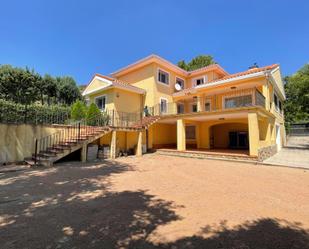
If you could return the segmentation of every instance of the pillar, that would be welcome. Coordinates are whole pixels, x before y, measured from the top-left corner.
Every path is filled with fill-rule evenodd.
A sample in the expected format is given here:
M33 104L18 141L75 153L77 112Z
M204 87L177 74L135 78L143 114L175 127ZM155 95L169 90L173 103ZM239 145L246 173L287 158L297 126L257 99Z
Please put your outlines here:
M186 150L186 142L185 125L185 121L182 119L178 119L177 122L177 150L182 151Z
M142 138L143 132L141 131L139 131L138 134L137 146L136 151L136 156L142 156Z
M110 157L111 159L115 159L116 157L116 136L117 134L115 130L113 130L111 134L110 152Z
M87 161L87 143L84 143L81 150L81 162L83 162L83 163Z
M270 100L269 95L270 97L268 83L266 82L262 87L262 94L264 95L265 99L265 106L266 110L269 110L270 108Z
M248 122L249 140L249 147L250 151L249 152L251 156L258 156L259 142L259 131L258 118L257 113L249 113L248 116Z
M197 112L201 112L203 110L202 105L202 98L203 97L199 96L197 98Z

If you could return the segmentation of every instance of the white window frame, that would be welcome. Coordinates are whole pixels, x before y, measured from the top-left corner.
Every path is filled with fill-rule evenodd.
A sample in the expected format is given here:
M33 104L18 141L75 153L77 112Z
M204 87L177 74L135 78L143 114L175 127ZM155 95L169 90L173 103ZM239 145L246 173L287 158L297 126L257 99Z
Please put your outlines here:
M275 108L274 108L276 112L280 113L279 105L279 101L281 101L278 96L278 94L274 91L273 101L274 105ZM277 99L277 103L276 105L275 99L275 95Z
M211 112L212 110L212 102L210 98L205 98L204 107L204 111L207 112ZM208 111L206 110L205 105L207 103L209 103L210 110Z
M162 114L166 114L168 110L167 111L168 107L168 99L163 97L160 97L160 104L159 102L160 110L161 115ZM162 112L161 107L161 101L164 100L166 101L166 111L164 112Z
M102 112L106 110L107 99L107 95L105 94L106 95L101 95L94 98L94 102L96 105L100 110L101 112L102 110ZM96 99L101 98L104 97L105 99L105 101L104 108L102 109L99 108L96 103Z
M164 70L160 68L158 68L157 71L157 82L162 85L167 86L171 85L170 84L170 73L165 70ZM166 83L160 81L159 78L159 72L161 71L167 74L168 76L168 82Z
M203 75L203 76L193 78L192 81L193 86L196 86L194 87L199 86L205 84L208 82L208 76L207 75ZM203 79L203 83L199 85L197 85L197 80L200 80L198 79Z
M186 88L185 87L185 80L183 78L176 76L175 79L175 85L177 83L177 79L181 80L182 81L183 81L182 89Z

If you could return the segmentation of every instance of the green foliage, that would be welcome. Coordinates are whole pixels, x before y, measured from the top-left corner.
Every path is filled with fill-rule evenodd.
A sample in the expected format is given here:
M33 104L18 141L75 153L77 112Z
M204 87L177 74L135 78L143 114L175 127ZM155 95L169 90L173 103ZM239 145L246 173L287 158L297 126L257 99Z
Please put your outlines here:
M309 121L309 64L307 64L303 67L292 76L285 77L285 85L286 99L284 107L285 115L285 121L293 123L301 121Z
M76 100L79 99L81 99L81 94L78 87L77 88L75 80L71 77L66 76L64 77L57 77L56 79L57 81L58 97L59 102L70 105L71 104Z
M28 105L26 106L22 104L18 104L11 101L0 100L0 123L18 123L41 124L64 124L69 119L70 115L70 108L57 105L52 106L32 105Z
M87 123L87 124L92 125L93 125L93 122L94 124L96 118L99 117L100 117L101 113L100 109L98 108L96 104L93 103L92 102L88 108L86 117Z
M14 67L7 65L2 65L0 68L0 98L27 105L34 103L39 100L43 106L46 100L49 105L61 103L68 105L72 104L76 100L81 98L81 94L78 87L77 88L76 83L72 77L59 77L55 78L49 75L41 76L32 70Z
M81 120L85 118L86 116L87 109L85 104L82 101L78 100L71 106L71 118L74 120Z
M187 71L191 71L205 67L212 64L215 64L215 62L212 56L208 55L199 55L194 58L188 63L187 63L183 60L182 60L177 63L178 67L179 67Z
M5 99L13 101L17 103L25 104L29 104L37 100L38 94L37 84L40 80L40 76L33 71L31 71L27 68L25 69L15 68L9 65L4 65L0 67L0 98L5 98Z

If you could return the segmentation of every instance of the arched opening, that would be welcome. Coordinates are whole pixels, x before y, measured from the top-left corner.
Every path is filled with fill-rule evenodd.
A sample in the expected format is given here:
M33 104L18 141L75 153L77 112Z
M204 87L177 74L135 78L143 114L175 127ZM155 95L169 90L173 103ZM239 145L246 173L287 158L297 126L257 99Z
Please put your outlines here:
M248 124L244 122L245 123L224 123L218 124L211 126L209 131L210 133L210 139L209 143L210 145L210 149L218 149L241 150L248 150L249 148Z

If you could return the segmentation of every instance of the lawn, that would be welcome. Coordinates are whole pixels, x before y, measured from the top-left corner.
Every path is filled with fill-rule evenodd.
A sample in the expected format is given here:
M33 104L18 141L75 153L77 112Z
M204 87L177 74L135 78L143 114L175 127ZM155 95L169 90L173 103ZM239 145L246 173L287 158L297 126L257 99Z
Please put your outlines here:
M157 248L216 248L225 249L296 248L305 249L309 247L309 171L304 170L211 160L205 160L154 155L137 158L131 157L98 163L62 163L53 168L37 169L0 174L0 248Z

